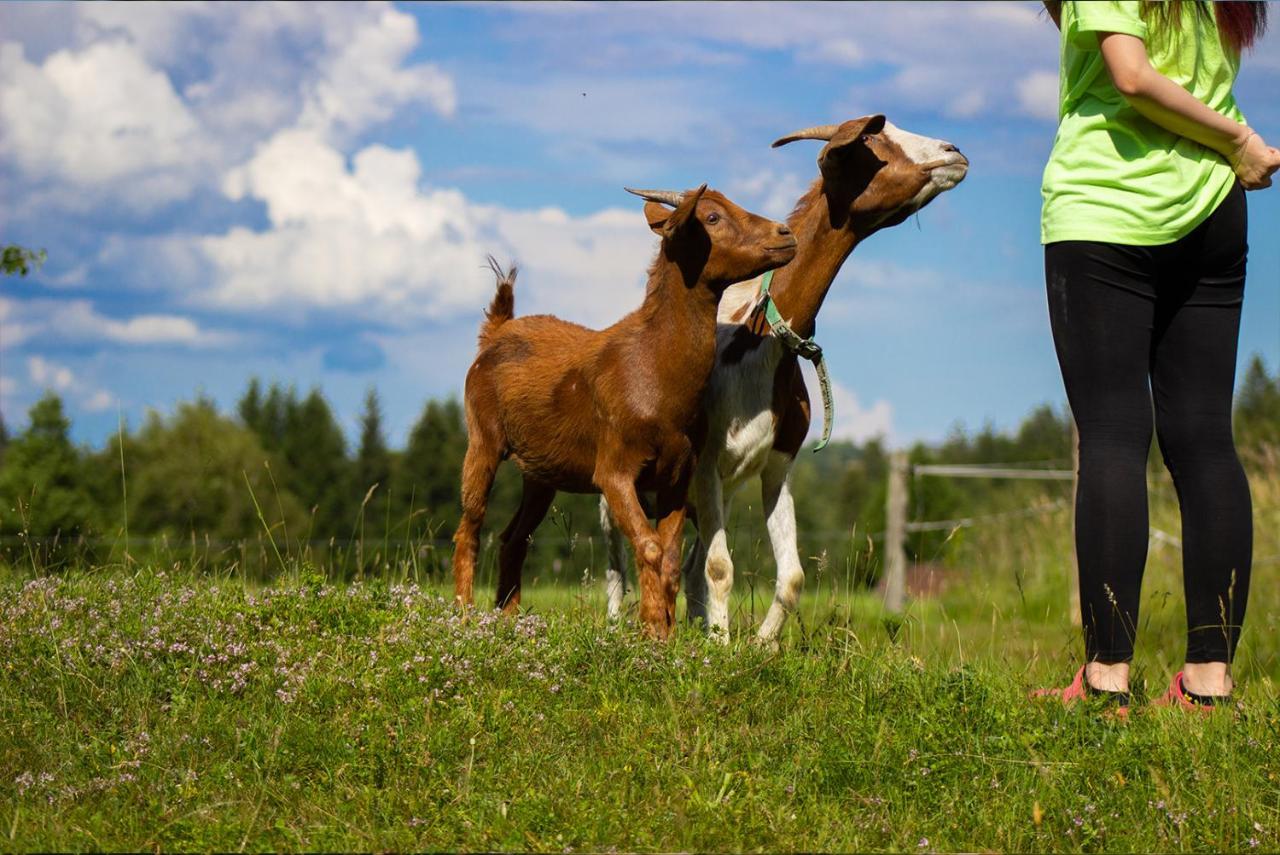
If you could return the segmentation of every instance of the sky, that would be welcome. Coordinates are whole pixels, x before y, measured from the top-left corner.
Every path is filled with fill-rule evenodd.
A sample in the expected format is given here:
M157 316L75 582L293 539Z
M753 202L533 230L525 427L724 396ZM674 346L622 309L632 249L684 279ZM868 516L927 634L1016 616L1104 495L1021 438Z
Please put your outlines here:
M781 219L815 176L819 143L768 144L795 128L882 113L903 129L954 142L972 161L968 179L910 220L865 240L844 265L818 320L836 389L836 436L859 441L879 434L895 445L942 438L955 426L1013 428L1035 405L1065 400L1048 327L1038 226L1040 174L1056 129L1057 33L1035 3L684 4L47 4L0 3L0 241L47 249L48 261L36 275L0 280L0 414L11 432L22 429L29 406L48 388L64 397L77 441L99 445L119 428L202 393L230 412L252 377L323 390L352 438L367 388L379 390L390 442L400 446L428 398L460 394L481 314L493 291L485 255L518 261L517 313L550 312L591 326L604 327L638 305L655 240L625 185L681 189L707 182L750 209ZM1250 194L1250 268L1241 339L1241 364L1259 352L1274 373L1280 364L1280 188ZM1246 55L1235 92L1251 125L1270 141L1280 140L1280 31Z

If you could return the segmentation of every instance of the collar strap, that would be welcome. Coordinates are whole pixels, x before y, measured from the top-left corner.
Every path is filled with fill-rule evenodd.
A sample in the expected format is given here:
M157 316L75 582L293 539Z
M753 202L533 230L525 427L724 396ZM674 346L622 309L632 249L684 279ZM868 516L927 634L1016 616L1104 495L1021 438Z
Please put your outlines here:
M824 426L822 438L813 450L817 453L828 444L832 430L833 416L833 398L829 374L822 349L813 338L803 338L793 331L782 317L769 293L774 271L770 269L762 278L759 297L752 315L763 313L773 335L793 354L809 360L815 365L822 394L824 410Z

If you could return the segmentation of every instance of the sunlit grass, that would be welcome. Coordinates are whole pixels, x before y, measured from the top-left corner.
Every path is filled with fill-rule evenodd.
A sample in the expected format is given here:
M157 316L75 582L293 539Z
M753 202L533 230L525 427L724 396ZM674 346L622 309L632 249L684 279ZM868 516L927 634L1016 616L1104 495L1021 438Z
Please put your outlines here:
M630 614L619 628L605 624L602 552L578 551L559 568L531 567L518 620L479 609L463 621L450 603L448 582L402 554L357 585L282 545L283 575L266 585L177 549L166 559L65 567L54 577L18 563L7 568L0 592L0 828L10 849L302 849L765 850L1264 851L1280 849L1280 707L1277 621L1280 617L1280 467L1272 459L1252 462L1258 562L1239 662L1237 703L1202 719L1170 711L1141 712L1125 725L1096 711L1029 702L1029 687L1066 682L1079 662L1081 644L1070 618L1070 513L1061 511L956 533L948 545L949 584L938 598L912 602L903 616L886 615L877 596L812 557L804 596L776 653L749 643L770 599L773 563L760 540L738 543L733 643L724 649L686 627L666 646L641 639ZM1178 549L1153 542L1145 584L1136 674L1138 700L1158 695L1181 657L1184 631ZM1152 525L1177 539L1177 510L1167 481L1154 480Z

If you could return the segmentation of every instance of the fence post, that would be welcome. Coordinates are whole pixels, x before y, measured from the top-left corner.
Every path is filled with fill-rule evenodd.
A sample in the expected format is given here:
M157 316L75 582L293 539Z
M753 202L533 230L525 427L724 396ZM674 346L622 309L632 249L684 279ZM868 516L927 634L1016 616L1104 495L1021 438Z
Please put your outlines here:
M908 457L906 452L898 451L891 454L890 461L886 515L885 556L885 608L894 614L902 611L905 599L906 565L905 539L906 533L906 515L908 502L907 487Z

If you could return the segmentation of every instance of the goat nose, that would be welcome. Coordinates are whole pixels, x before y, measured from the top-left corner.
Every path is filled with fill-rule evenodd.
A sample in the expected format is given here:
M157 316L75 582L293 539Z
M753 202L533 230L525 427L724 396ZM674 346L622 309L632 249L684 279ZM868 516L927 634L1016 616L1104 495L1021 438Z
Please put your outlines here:
M793 234L790 229L787 225L783 224L779 224L777 227L777 232L779 235L786 236Z
M960 153L958 147L953 144L949 143L945 143L942 147L945 152L951 152Z

